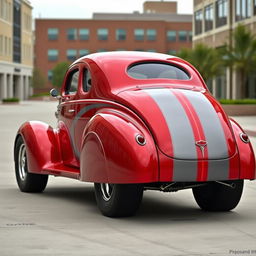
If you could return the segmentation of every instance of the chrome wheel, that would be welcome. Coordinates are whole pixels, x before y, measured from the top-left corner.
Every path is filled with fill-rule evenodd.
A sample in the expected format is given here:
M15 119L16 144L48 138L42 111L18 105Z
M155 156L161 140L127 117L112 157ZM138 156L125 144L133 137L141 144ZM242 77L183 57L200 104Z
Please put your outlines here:
M24 181L26 177L27 173L26 166L26 151L25 144L22 144L20 147L18 157L18 167L20 179Z
M113 185L111 184L105 183L101 183L100 186L102 194L102 196L105 201L109 201L111 198L113 191Z

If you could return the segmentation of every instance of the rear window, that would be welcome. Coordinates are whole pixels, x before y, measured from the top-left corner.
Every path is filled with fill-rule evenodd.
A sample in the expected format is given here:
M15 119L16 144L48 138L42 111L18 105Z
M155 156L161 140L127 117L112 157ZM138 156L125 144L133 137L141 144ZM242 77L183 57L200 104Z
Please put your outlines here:
M190 78L187 72L186 72L182 69L176 66L167 63L155 62L149 62L145 63L140 63L130 66L127 71L129 76L136 79L170 79L185 80L189 80Z

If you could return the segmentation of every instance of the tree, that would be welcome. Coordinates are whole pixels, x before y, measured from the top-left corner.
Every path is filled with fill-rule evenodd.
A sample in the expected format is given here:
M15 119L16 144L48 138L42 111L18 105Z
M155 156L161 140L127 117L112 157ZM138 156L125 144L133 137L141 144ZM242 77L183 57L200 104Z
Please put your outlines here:
M184 59L193 65L199 72L202 76L206 82L215 77L221 74L223 70L222 68L223 66L222 60L219 53L216 49L208 47L207 45L202 44L198 44L192 49L182 49L178 54L178 56Z
M234 69L238 74L238 79L240 83L240 88L241 98L245 97L246 87L248 79L250 73L255 72L256 60L256 37L244 26L240 24L233 32L232 37L233 44L231 45L226 44L222 51L223 57L224 62L226 66Z
M52 81L53 85L57 87L61 87L65 74L70 64L67 62L61 62L59 63L54 67L52 71L53 73Z
M44 88L44 86L46 82L46 80L41 71L39 68L35 67L33 70L32 80L31 84L33 88Z

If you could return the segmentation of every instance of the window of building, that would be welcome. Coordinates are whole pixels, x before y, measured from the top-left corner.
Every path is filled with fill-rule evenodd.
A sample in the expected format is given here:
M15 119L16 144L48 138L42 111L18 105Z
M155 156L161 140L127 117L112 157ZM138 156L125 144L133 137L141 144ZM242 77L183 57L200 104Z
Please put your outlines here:
M226 94L226 83L227 85L226 78L226 71L223 75L216 77L216 98L221 99L225 99L227 95Z
M107 50L108 49L101 48L96 51L98 52L106 52Z
M144 29L135 29L134 32L134 37L136 41L143 41L144 39Z
M247 18L251 17L251 0L236 0L235 6L235 10L236 16L235 15L236 21L238 21L243 20ZM254 2L254 7L255 5L255 0Z
M13 61L17 63L20 63L21 61L21 53L22 49L21 42L21 5L21 1L13 1L13 6L12 10L13 16Z
M174 41L172 42L176 41L176 31L170 30L168 30L167 33L167 41Z
M67 39L70 40L76 40L77 38L77 29L73 28L69 28L67 31Z
M51 40L57 40L58 39L58 35L59 31L58 28L48 28L48 39Z
M213 4L211 4L205 7L205 31L208 31L213 29Z
M116 32L116 40L120 41L125 40L126 40L126 30L124 29L117 29Z
M85 56L89 54L89 50L87 49L80 49L79 52L79 57Z
M170 49L170 51L169 49L167 53L170 55L176 55L177 51L176 50Z
M81 29L79 29L79 39L82 40L89 40L89 29L83 28Z
M187 41L187 31L180 31L178 32L179 40L180 41Z
M216 3L216 27L219 27L227 24L227 19L228 11L227 4L227 0L218 0Z
M80 70L76 69L70 73L69 74L67 80L67 82L65 86L65 93L68 94L74 94L76 93L78 89L79 75L79 71Z
M150 41L155 41L157 36L157 31L154 29L147 29L146 33L147 37L147 40Z
M188 33L189 41L192 42L193 32L192 31L188 31Z
M48 60L51 61L56 61L58 58L58 50L56 49L49 49L48 52Z
M66 51L67 57L67 59L71 61L75 60L77 57L77 50L73 49L69 49Z
M48 70L48 81L52 81L53 77L53 73L52 70Z
M108 40L108 29L105 28L101 28L97 30L98 40Z
M128 68L128 73L130 77L137 79L170 79L187 80L190 78L188 74L183 70L173 65L168 64L159 62L143 62L145 63L141 63L133 65Z
M201 34L202 32L202 25L203 15L202 10L199 10L195 12L195 35Z

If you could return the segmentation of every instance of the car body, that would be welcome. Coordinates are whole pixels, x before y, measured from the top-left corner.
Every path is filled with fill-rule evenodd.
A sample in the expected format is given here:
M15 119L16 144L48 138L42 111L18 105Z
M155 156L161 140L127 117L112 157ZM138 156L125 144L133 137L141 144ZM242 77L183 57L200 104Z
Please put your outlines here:
M201 76L194 67L182 59L165 54L123 51L90 54L77 60L68 68L59 96L52 94L60 100L56 113L58 124L56 130L45 123L34 121L24 123L18 131L15 144L16 173L18 182L28 174L62 176L95 183L97 201L99 206L99 196L103 197L101 211L108 216L121 216L125 214L102 211L112 199L111 192L122 193L124 187L137 191L137 197L141 198L143 189L156 189L164 191L174 191L186 188L194 188L194 192L214 184L214 189L220 190L217 186L235 190L234 186L242 188L241 182L245 179L255 179L255 159L252 147L247 136L239 125L225 114L221 106L211 94ZM18 138L22 138L24 154L17 145ZM196 198L201 208L208 208L201 205Z

